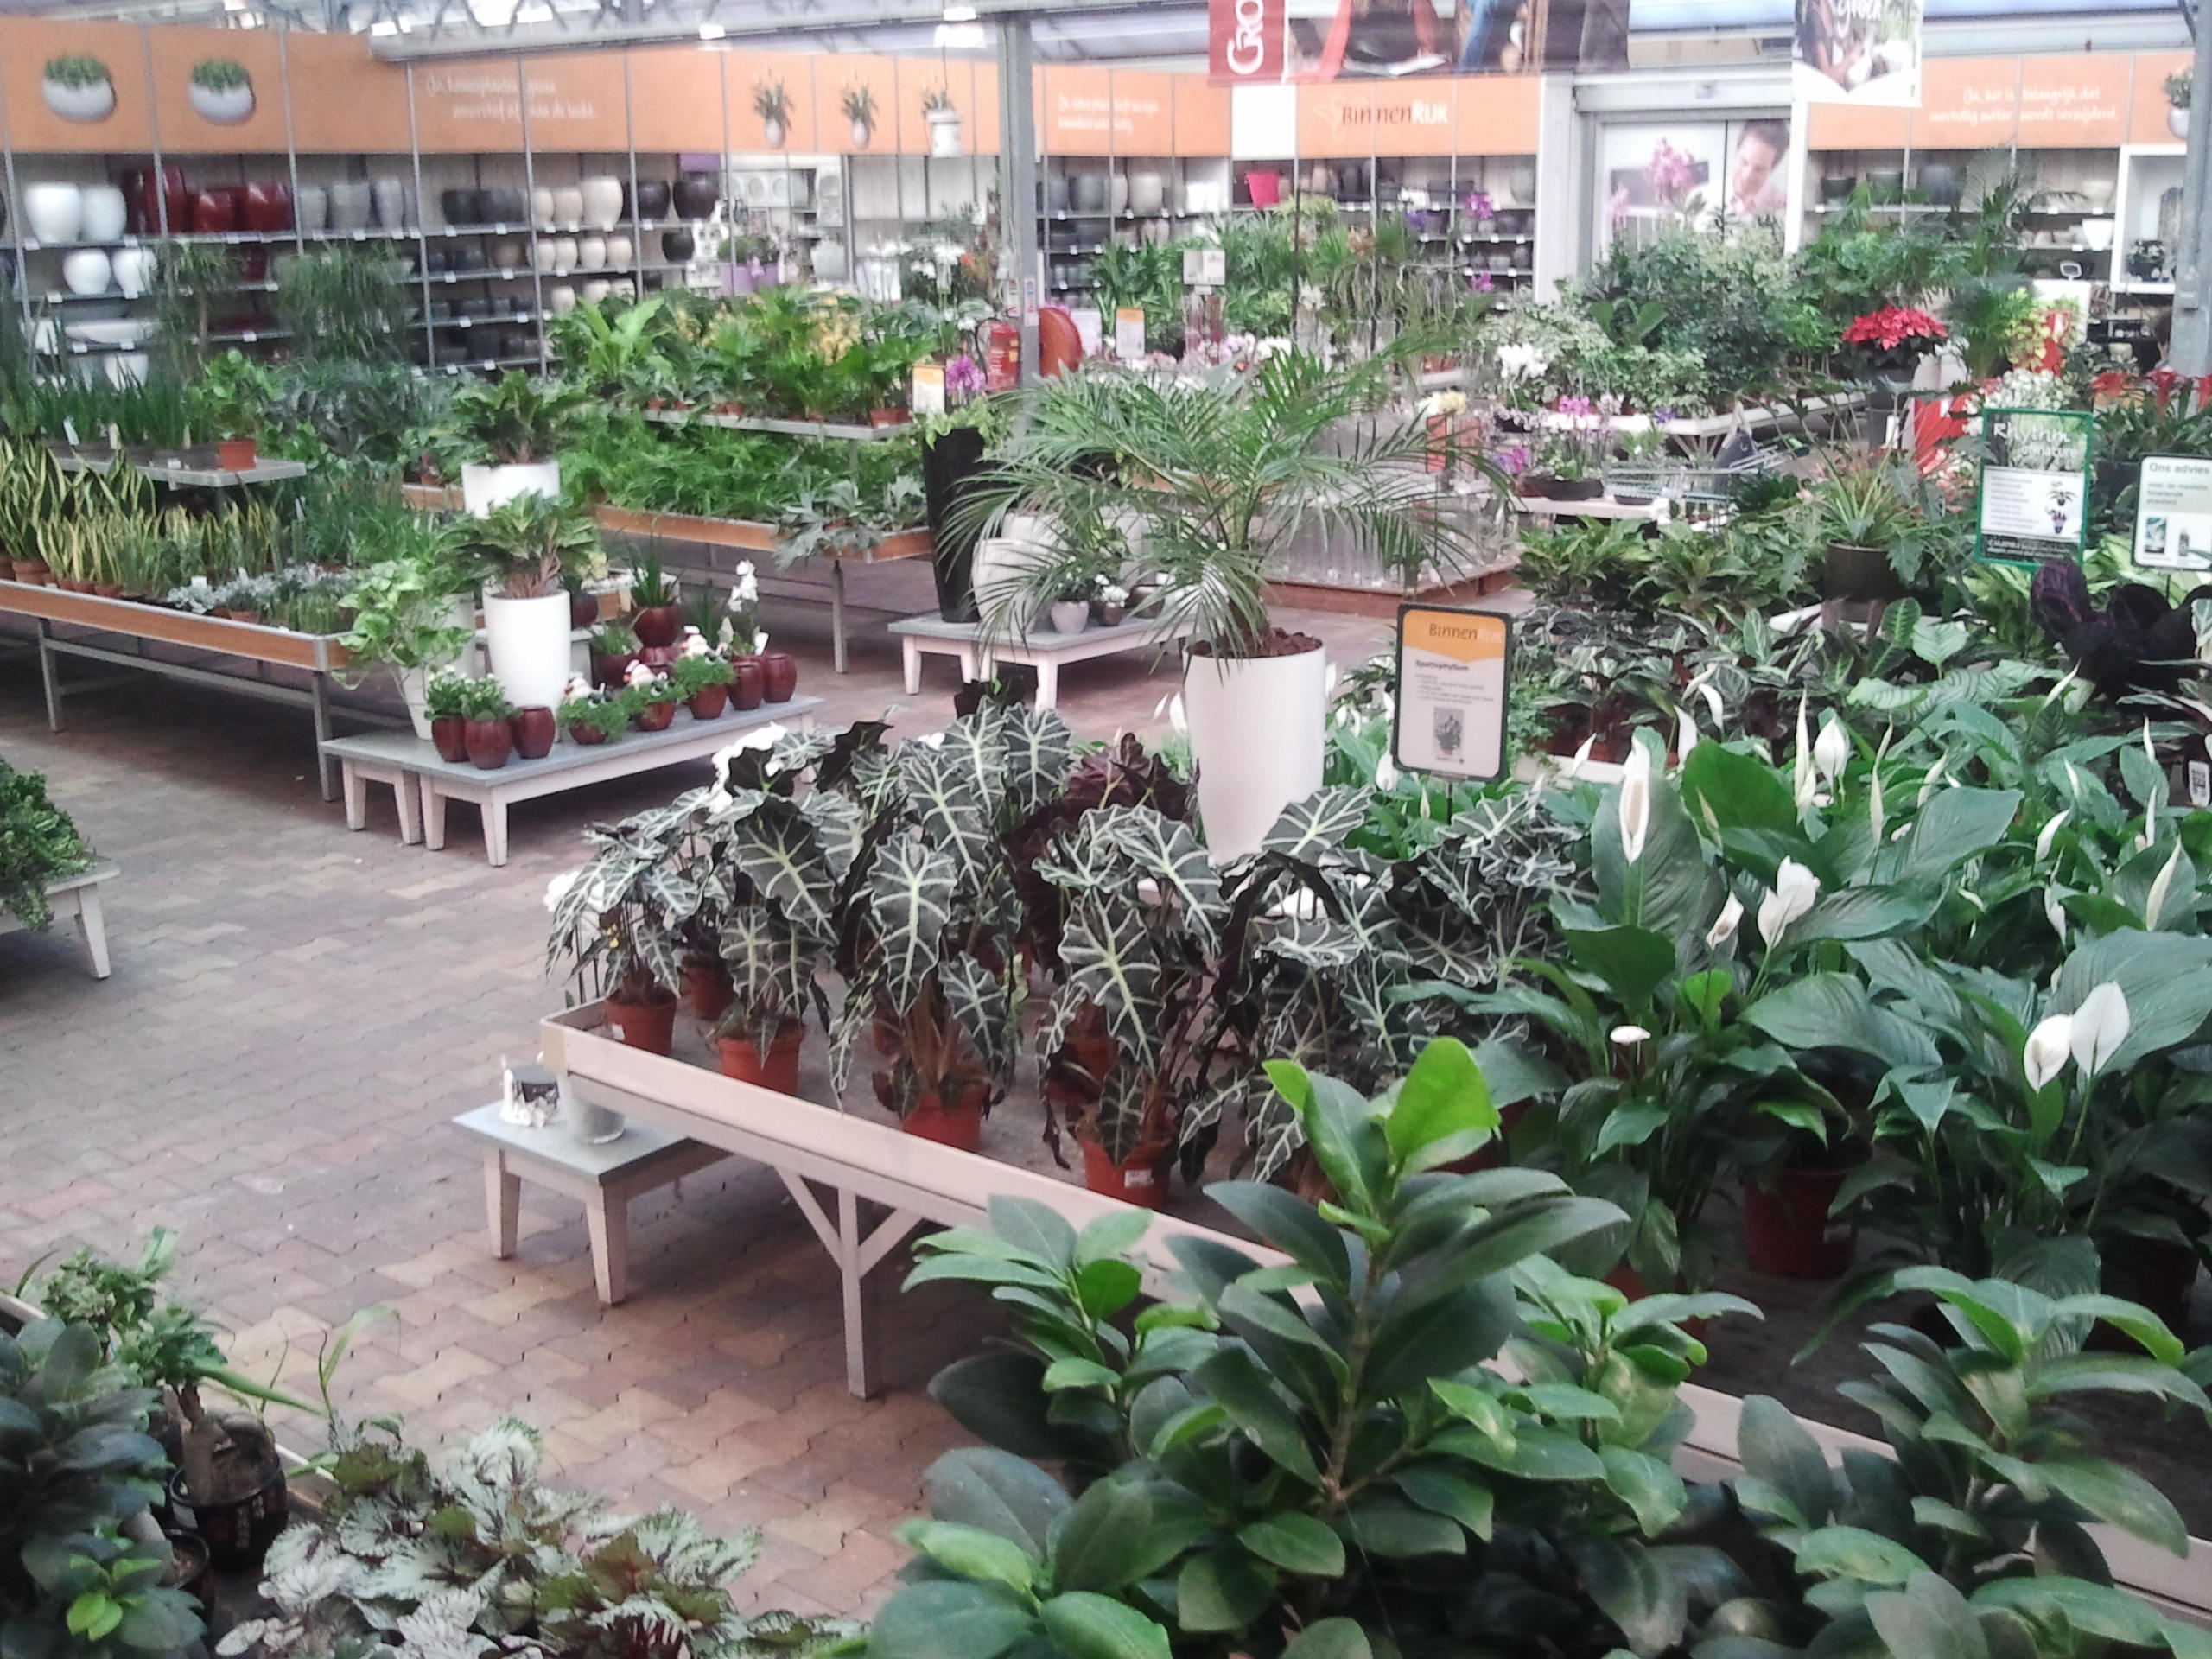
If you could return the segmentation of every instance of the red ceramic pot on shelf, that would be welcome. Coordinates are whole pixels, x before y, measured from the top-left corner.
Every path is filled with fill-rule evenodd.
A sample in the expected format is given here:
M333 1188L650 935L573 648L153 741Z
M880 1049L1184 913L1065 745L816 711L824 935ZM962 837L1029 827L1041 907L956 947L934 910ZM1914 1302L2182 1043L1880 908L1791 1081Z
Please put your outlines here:
M134 235L148 237L181 233L188 228L189 200L182 169L175 166L137 169L124 175L128 231Z
M192 194L190 207L190 232L194 234L207 235L233 232L237 229L242 191L238 186L203 187Z
M247 283L260 283L267 278L269 272L269 248L257 245L244 245L234 250L240 281Z
M764 691L766 701L772 703L788 702L795 692L798 677L798 666L794 658L781 651L771 651L762 654L760 659L764 679Z
M672 701L644 705L633 715L633 723L639 730L647 732L665 731L672 722L677 707Z
M480 770L495 770L505 766L512 754L513 731L507 720L471 720L466 721L464 738L467 759Z
M289 188L280 181L259 181L247 182L242 188L240 212L243 229L252 232L274 233L291 229L293 222L293 204Z
M440 716L430 721L432 743L442 759L448 764L460 765L469 760L466 739L467 721L460 716Z
M760 709L765 698L765 674L760 658L749 656L734 659L734 678L728 688L732 702L738 710L747 712Z
M531 706L518 709L511 718L515 753L524 760L543 759L550 753L557 734L554 709L543 706Z

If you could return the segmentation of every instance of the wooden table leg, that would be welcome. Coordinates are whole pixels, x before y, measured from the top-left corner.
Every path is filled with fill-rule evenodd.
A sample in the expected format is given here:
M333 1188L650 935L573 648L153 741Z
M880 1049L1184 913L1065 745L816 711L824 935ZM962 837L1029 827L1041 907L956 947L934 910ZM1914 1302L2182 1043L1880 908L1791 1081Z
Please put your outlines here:
M359 771L353 760L347 759L341 761L341 780L346 824L349 830L358 832L365 830L365 791L368 780Z
M424 843L429 850L442 850L446 844L446 798L439 791L429 774L423 774L420 782Z
M599 1297L604 1305L613 1306L626 1300L627 1290L627 1198L602 1187L586 1200L588 1230Z
M1039 657L1034 663L1038 681L1035 707L1040 711L1053 709L1057 703L1058 666L1058 662L1048 657Z
M842 1282L849 1393L861 1399L875 1398L881 1387L874 1349L869 1341L874 1296L868 1268L862 1255L863 1238L855 1193L842 1187L837 1191L838 1263Z
M921 688L922 653L919 642L911 635L902 638L902 661L906 694L909 696L918 695Z
M420 791L416 774L403 771L397 774L394 783L395 795L403 845L418 845L423 838Z
M93 883L76 891L77 907L76 924L91 963L95 979L105 980L111 976L105 931L103 904L98 885Z
M515 1254L521 1183L519 1176L506 1168L503 1153L494 1147L485 1152L485 1175L488 1225L495 1259L510 1259Z
M42 617L36 620L36 630L42 687L46 699L49 732L59 733L63 729L62 695L57 656L50 648L53 637L51 620Z
M479 803L488 861L494 867L503 867L508 862L507 808L505 799L495 795Z

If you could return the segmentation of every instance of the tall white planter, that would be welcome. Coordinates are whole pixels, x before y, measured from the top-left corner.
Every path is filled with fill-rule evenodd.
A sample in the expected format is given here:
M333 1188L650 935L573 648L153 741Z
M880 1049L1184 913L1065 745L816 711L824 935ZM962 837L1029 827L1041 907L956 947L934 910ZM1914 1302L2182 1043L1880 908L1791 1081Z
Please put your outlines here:
M537 707L557 708L570 671L569 601L565 591L522 600L486 594L484 600L486 641L491 672L508 702L516 708Z
M471 516L482 517L505 502L527 494L538 494L558 499L563 491L558 461L492 467L465 463L462 480L465 509Z
M1325 649L1316 649L1295 656L1245 659L1191 656L1185 670L1185 701L1191 741L1198 768L1198 792L1209 856L1217 863L1254 851L1286 807L1320 789L1323 780L1327 660Z

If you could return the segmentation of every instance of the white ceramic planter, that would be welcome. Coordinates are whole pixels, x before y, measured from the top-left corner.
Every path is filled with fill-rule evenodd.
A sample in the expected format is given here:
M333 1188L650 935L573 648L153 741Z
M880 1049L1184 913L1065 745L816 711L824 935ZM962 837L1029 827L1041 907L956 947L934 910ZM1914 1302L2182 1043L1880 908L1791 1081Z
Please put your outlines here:
M602 235L587 235L578 240L576 266L579 270L595 271L604 270L607 264L608 238Z
M628 268L634 263L636 249L632 238L625 235L613 235L605 238L604 261L608 268L620 270Z
M785 123L772 118L766 118L763 123L764 143L772 149L779 149L784 146L787 136Z
M62 261L62 279L71 293L81 296L95 296L108 293L111 285L111 266L108 254L103 249L80 248L67 254Z
M2172 137L2177 140L2186 141L2189 131L2190 111L2185 108L2169 107L2168 125Z
M125 298L138 298L149 289L156 257L152 250L142 247L124 247L111 256L111 275L118 288Z
M1326 712L1326 651L1319 648L1295 656L1248 659L1224 659L1193 655L1185 671L1185 702L1192 747L1198 773L1198 791L1209 856L1217 863L1254 851L1286 807L1319 789L1323 781L1324 728Z
M827 283L842 283L849 275L849 258L847 246L841 239L828 238L816 244L813 254L813 270L816 279Z
M125 200L121 188L109 183L86 187L81 193L81 238L89 242L111 243L121 240L128 220Z
M43 244L65 244L77 241L83 221L83 194L79 186L68 183L42 182L25 186L22 193L23 220L32 239Z
M565 275L575 269L578 261L579 242L575 237L563 236L556 238L540 245L544 255L550 259L550 269L555 275Z
M614 175L594 175L582 181L579 219L602 231L613 229L620 220L622 204L622 182Z
M372 188L372 200L377 222L381 228L396 232L406 228L408 200L407 185L402 178L386 176L374 180Z
M328 219L330 229L342 233L369 228L374 199L370 181L340 181L328 187Z
M1163 210L1166 196L1166 179L1164 174L1153 170L1136 171L1130 175L1128 188L1128 208L1131 213L1142 215L1156 214Z
M1048 615L1052 629L1063 635L1079 634L1086 630L1089 623L1089 605L1085 601L1056 601L1048 607Z
M584 213L584 194L581 186L556 186L553 190L554 219L560 227L574 228L582 223Z
M216 124L239 124L251 117L256 105L251 83L218 89L206 87L194 82L188 86L190 105L203 119Z
M557 707L570 671L569 601L566 592L557 591L550 594L517 600L487 594L483 600L491 673L508 702L517 708Z
M505 502L527 494L538 494L558 499L563 490L558 461L524 465L489 466L465 464L462 479L465 509L471 516L482 517Z
M2085 219L2081 221L2081 232L2085 246L2090 251L2101 252L2111 250L2116 237L2116 220L2109 218L2098 219Z
M92 123L105 119L116 107L116 95L111 80L105 79L86 86L67 84L50 79L42 79L42 97L49 110L63 119L82 123Z
M549 187L537 187L532 190L531 198L533 224L539 231L549 231L556 227L554 191Z
M964 154L962 117L957 110L930 111L926 117L929 130L930 155L938 158L956 158Z
M613 290L613 284L603 277L582 283L579 291L579 296L583 303L595 305L606 300Z
M547 309L553 315L563 315L575 311L577 302L577 296L574 287L567 284L557 284L545 289Z
M328 197L327 189L321 186L302 184L294 194L296 226L303 234L312 235L322 232L327 225Z
M871 123L855 119L849 124L849 134L853 146L857 149L865 149L868 148L873 137L873 126Z

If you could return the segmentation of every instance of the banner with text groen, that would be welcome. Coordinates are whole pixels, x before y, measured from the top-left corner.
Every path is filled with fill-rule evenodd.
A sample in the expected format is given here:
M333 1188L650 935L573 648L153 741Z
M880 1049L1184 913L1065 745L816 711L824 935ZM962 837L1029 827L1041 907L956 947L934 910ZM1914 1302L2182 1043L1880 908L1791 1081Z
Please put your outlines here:
M1793 81L1797 96L1806 103L1909 107L1920 103L1923 44L1923 0L1796 0Z
M1517 73L1545 70L1616 70L1626 68L1630 0L1209 0L1211 80L1231 84L1442 74Z

